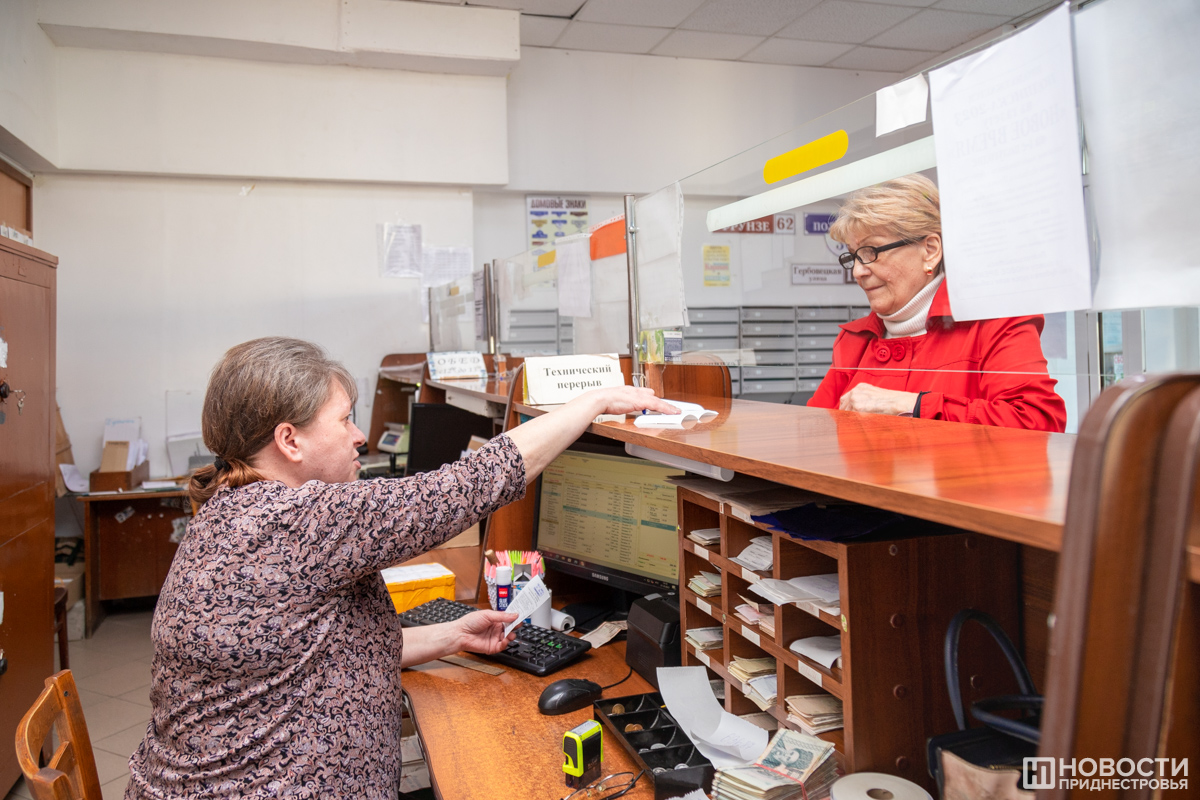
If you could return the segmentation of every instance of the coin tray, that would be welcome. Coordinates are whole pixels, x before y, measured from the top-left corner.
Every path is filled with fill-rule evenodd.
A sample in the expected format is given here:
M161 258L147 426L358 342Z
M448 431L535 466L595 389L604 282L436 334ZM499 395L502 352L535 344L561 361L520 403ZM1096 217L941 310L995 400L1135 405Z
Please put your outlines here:
M714 767L695 747L665 708L661 695L657 692L596 701L593 705L594 718L608 728L608 734L628 752L638 769L646 771L642 779L653 782L655 800L680 797L699 787L710 794L714 773ZM633 723L642 729L625 732L625 728ZM613 713L619 705L621 713Z

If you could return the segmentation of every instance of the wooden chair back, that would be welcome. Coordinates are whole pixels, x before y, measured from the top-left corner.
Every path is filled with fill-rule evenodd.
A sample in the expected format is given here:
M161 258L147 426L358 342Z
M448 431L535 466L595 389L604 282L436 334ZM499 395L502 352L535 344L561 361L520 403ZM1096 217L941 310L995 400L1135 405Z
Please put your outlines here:
M89 735L72 674L69 670L63 670L45 680L46 687L19 723L16 734L16 753L27 785L35 800L103 800ZM52 732L56 734L58 742L46 767L38 767L38 757Z
M1121 382L1102 393L1081 424L1073 460L1058 577L1054 627L1051 633L1039 756L1061 759L1135 758L1127 738L1141 698L1134 679L1144 670L1135 656L1141 643L1146 589L1158 578L1146 571L1154 552L1155 504L1160 478L1160 457L1172 414L1190 392L1200 386L1200 375L1138 376ZM1063 788L1038 791L1039 798L1095 797L1093 793Z

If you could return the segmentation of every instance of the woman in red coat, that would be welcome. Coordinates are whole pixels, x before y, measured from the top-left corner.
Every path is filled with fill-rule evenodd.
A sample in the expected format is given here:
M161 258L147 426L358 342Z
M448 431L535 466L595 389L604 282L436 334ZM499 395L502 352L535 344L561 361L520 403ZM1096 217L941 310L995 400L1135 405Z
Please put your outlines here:
M911 175L855 192L842 208L829 234L850 249L839 258L866 294L872 313L842 326L833 348L833 364L808 406L1060 432L1066 427L1066 405L1054 390L1056 381L1049 377L1039 338L1044 322L1042 315L967 322L953 320L945 284L938 188L921 175Z

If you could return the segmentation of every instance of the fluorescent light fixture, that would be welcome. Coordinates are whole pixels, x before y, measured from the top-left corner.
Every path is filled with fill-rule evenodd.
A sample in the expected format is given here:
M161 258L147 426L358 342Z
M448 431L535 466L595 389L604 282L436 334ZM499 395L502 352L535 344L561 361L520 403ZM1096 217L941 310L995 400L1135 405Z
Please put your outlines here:
M662 464L666 466L674 467L708 477L724 481L731 481L735 473L731 470L679 456L668 454L630 443L625 443L625 450L628 455Z
M711 232L820 201L888 180L935 167L936 161L933 135L924 138L793 183L766 191L711 210L707 216L707 229Z

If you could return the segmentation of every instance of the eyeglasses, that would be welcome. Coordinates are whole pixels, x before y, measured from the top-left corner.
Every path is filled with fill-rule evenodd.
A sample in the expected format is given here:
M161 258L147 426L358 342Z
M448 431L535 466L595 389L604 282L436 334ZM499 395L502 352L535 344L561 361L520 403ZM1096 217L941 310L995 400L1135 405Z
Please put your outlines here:
M644 772L644 770L635 774L631 772L625 772L608 775L585 787L577 790L566 797L562 800L611 800L622 796L632 790Z
M880 254L890 250L922 241L925 237L903 240L880 246L863 246L856 250L839 255L838 260L845 270L852 270L856 259L865 265L875 262Z

